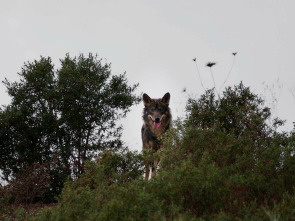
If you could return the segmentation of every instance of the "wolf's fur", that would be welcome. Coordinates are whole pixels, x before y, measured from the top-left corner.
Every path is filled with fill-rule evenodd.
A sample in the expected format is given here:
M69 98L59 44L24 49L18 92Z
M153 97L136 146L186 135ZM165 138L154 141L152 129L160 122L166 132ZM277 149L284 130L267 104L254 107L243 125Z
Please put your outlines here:
M143 94L144 109L143 112L143 119L144 123L142 127L142 133L143 149L152 149L153 153L157 152L161 147L161 143L158 139L164 132L168 130L171 123L172 118L170 108L169 109L170 94L166 93L162 98L158 99L151 99L147 94ZM155 159L154 162L149 162L151 163L146 164L146 168L145 179L149 179L150 165L152 168L152 177L156 175L156 170L160 159Z

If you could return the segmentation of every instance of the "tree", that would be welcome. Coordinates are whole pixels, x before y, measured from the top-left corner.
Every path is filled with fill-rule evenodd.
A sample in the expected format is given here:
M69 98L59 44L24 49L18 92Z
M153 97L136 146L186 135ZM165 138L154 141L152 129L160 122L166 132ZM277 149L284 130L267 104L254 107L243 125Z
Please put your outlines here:
M3 83L7 86L8 93L12 98L11 104L1 109L0 114L0 132L1 168L4 172L6 180L9 180L9 176L12 172L16 172L26 164L31 165L35 162L41 163L50 161L51 156L57 145L56 142L57 140L55 135L58 128L58 114L55 108L55 77L52 63L50 58L45 58L41 57L40 61L28 62L22 68L22 72L19 74L21 78L20 82L10 82L6 79Z
M110 64L103 65L100 60L90 54L87 59L82 55L77 58L72 59L67 55L65 59L60 61L62 65L57 80L57 90L60 97L57 105L59 114L61 112L60 123L62 130L66 135L62 141L64 147L71 147L71 151L67 154L74 166L73 170L76 175L83 171L86 159L92 158L97 150L102 150L111 147L118 147L122 144L119 139L121 134L122 126L116 126L116 122L127 114L131 106L141 100L132 93L138 85L128 86L125 74L116 76L111 76Z
M234 86L234 88L230 87L226 88L222 95L224 96L219 99L215 99L215 95L213 90L209 90L197 100L195 99L189 99L187 106L187 113L186 124L197 127L201 129L206 129L211 128L217 130L226 132L228 134L233 134L237 137L239 137L251 134L252 138L256 139L269 137L274 132L276 127L281 125L285 122L277 118L274 120L273 125L268 125L268 122L271 118L271 113L269 108L264 106L264 100L257 95L251 92L249 87L245 87L242 82L238 85Z
M20 82L9 82L6 78L4 82L12 99L12 103L0 109L0 151L1 155L0 169L3 170L5 179L9 181L12 175L17 173L25 164L29 166L38 163L52 162L51 169L52 185L59 193L66 176L71 175L75 177L84 172L85 160L91 159L101 150L121 147L120 139L122 127L116 123L127 114L131 106L139 102L139 97L133 93L139 84L129 86L125 74L117 75L111 75L111 64L103 64L102 60L91 54L87 57L81 54L77 57L71 58L68 54L61 61L61 66L59 70L54 69L51 59L42 57L37 61L25 63L20 74Z

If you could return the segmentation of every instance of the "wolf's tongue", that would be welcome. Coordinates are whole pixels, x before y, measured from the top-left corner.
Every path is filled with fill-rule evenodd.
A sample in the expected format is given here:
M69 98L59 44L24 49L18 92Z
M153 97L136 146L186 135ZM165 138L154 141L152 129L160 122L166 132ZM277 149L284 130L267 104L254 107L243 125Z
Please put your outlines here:
M161 122L154 122L154 126L155 128L159 128L161 126Z

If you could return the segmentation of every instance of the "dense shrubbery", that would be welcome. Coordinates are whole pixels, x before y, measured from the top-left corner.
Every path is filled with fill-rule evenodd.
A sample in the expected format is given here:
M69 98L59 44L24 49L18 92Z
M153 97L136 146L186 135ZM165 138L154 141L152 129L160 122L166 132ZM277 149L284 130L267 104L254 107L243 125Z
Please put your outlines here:
M141 154L124 149L120 140L121 127L116 124L117 120L125 116L131 105L138 102L139 98L133 93L137 85L129 86L124 75L111 75L110 64L102 64L100 60L90 54L87 59L82 55L76 58L65 57L60 70L54 69L50 58L42 58L38 61L25 64L20 74L21 82L4 81L12 98L11 104L0 109L0 167L8 184L4 187L0 186L0 219L14 216L16 220L116 220L278 220L293 220L295 212L295 130L288 132L280 132L276 129L285 122L277 118L272 120L270 109L264 106L264 101L242 84L226 88L221 97L217 99L213 90L209 90L198 99L188 99L186 119L175 121L173 127L163 137L163 147L156 153L147 150ZM161 159L158 176L148 181L143 180L144 164L158 154ZM58 195L58 204L37 213L31 213L21 208L17 209L17 204L28 205L38 202L52 202ZM59 195L67 176L68 180L59 197Z
M120 148L122 144L120 139L122 128L117 121L126 116L131 106L139 102L139 97L133 93L139 84L132 85L128 84L125 74L115 75L111 73L111 64L105 63L100 59L90 53L87 57L82 54L77 57L71 57L67 54L64 59L60 59L61 65L59 69L55 69L51 59L42 57L37 61L25 63L22 68L19 81L11 82L6 79L4 83L11 98L11 104L0 107L0 169L2 178L9 183L10 192L17 202L30 202L44 200L48 202L54 201L56 195L60 194L63 185L68 177L76 178L84 172L85 162L94 158L97 153L106 149ZM35 165L46 166L46 185L41 185L39 177L34 178L34 174L39 174L40 169ZM33 194L26 197L21 193L26 190ZM39 190L35 192L37 183ZM23 176L28 173L28 177Z
M263 101L251 92L241 84L234 88L228 88L221 99L216 100L212 91L209 91L198 100L191 99L188 104L186 121L178 121L174 123L174 127L165 135L163 148L157 153L161 156L161 163L158 174L155 178L148 181L143 180L143 163L146 156L128 151L114 152L107 151L101 154L95 162L88 162L85 174L75 182L68 181L60 197L58 205L42 212L37 216L41 220L236 220L242 219L247 220L294 220L295 196L294 192L295 182L295 132L286 133L276 131L276 126L283 123L276 118L273 125L266 124L270 117L269 109L263 106Z
M46 197L46 193L49 193L48 188L50 181L50 169L49 164L44 164L40 165L39 163L35 163L31 166L25 165L15 176L13 180L5 187L5 193L7 198L8 195L11 201L16 204L21 204L28 205L33 203L37 201L42 201Z

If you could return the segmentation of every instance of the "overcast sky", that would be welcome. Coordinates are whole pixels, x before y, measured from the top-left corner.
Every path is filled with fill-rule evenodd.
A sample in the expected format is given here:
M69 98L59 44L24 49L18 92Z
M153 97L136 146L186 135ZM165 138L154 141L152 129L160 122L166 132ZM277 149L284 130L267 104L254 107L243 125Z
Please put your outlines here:
M195 63L191 60L196 57L205 88L213 87L210 70L204 66L210 60L218 63L212 68L218 90L224 82L233 62L232 52L238 51L232 71L226 86L236 84L241 81L255 92L266 98L268 106L274 108L273 115L288 120L284 129L291 130L295 115L295 0L209 0L205 1L189 0L159 0L155 1L141 0L131 0L53 1L28 1L0 0L0 81L7 77L11 82L19 79L17 74L25 61L33 61L41 56L50 56L57 68L60 60L67 52L72 56L92 52L112 63L113 74L126 73L130 83L139 83L138 94L145 92L153 98L161 97L167 92L171 92L171 107L174 119L178 116L183 116L185 104L189 95L197 97L204 91L200 83ZM132 108L127 118L122 121L124 128L123 139L132 150L141 150L142 104ZM11 102L2 83L0 89L0 104L5 105ZM186 93L182 92L183 88L187 88Z

